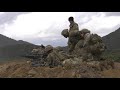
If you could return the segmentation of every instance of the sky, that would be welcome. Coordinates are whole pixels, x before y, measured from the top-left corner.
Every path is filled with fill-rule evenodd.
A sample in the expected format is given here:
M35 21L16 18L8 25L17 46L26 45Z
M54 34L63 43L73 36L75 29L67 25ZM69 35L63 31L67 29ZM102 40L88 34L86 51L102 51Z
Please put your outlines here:
M1 34L14 39L17 40L22 40L38 45L42 45L40 44L46 45L61 46L65 46L67 45L67 41L68 39L63 37L61 34L62 30L65 29L69 29L69 26L68 17L73 16L76 23L78 23L79 27L79 30L81 30L84 28L90 29L91 33L95 33L101 36L104 36L114 31L120 27L120 12L0 12L0 34Z

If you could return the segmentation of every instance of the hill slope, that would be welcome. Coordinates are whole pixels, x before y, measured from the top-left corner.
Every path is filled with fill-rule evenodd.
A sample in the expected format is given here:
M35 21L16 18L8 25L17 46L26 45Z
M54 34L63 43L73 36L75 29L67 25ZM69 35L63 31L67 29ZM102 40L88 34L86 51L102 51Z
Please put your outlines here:
M29 52L35 47L37 47L37 46L28 42L21 40L18 41L5 36L0 34L0 58L5 58L14 57L18 57L25 54Z
M111 33L103 37L103 40L105 44L106 44L108 49L111 50L116 50L120 49L120 28L118 28L118 29Z

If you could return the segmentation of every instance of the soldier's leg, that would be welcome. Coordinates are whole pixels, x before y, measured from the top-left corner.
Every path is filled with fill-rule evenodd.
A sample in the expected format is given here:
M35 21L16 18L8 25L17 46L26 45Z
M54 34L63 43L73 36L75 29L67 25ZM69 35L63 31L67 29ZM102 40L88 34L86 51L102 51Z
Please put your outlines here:
M70 40L68 40L68 48L70 55L72 51L72 42L71 44Z
M71 37L71 39L70 37L68 41L69 53L71 53L72 55L74 48L75 50L75 45L77 44L78 40L74 39L76 38Z

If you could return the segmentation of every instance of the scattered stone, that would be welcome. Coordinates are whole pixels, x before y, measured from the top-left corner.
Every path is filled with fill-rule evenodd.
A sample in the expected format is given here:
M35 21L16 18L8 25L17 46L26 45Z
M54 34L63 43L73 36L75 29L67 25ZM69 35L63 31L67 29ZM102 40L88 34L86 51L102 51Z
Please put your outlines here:
M33 69L32 69L27 73L30 75L36 75L38 73Z

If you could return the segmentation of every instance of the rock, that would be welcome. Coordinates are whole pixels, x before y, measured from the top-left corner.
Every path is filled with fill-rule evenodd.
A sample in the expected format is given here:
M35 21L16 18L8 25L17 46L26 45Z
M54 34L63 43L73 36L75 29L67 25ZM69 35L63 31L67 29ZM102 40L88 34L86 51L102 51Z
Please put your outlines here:
M28 75L28 77L33 77L33 75Z
M30 64L31 62L32 61L27 61L27 64Z
M0 66L0 72L5 72L8 68L9 70L9 66L6 64L2 65L4 66Z
M88 65L97 70L101 71L111 69L115 68L114 67L114 62L105 60L106 61L93 61L87 62L87 66Z
M30 52L32 53L36 53L40 50L38 49L34 49Z
M63 64L63 66L78 65L81 64L83 60L81 58L77 58L75 57L73 58L72 58L64 60L62 64Z
M30 75L36 75L38 73L33 69L32 69L27 73Z

